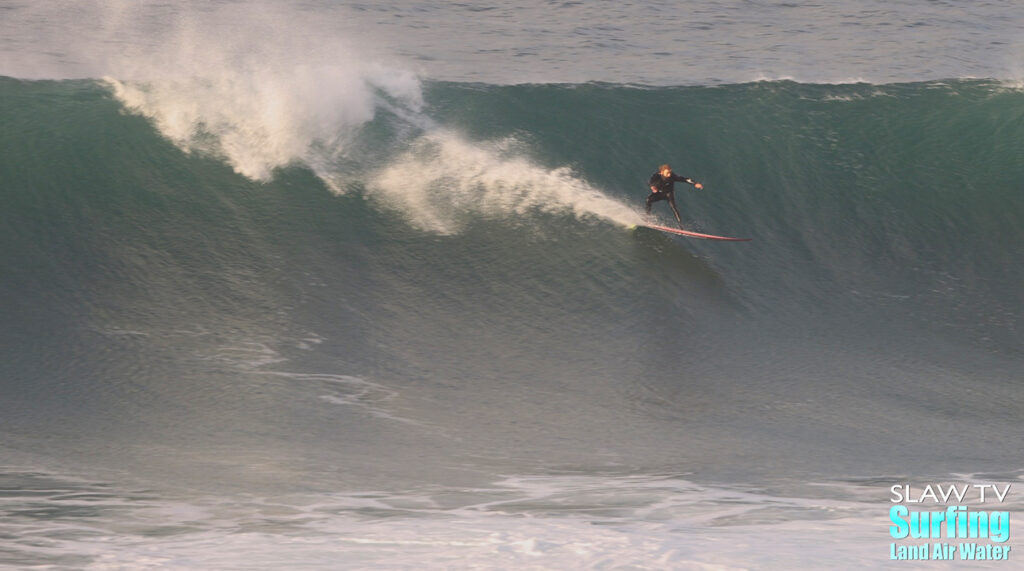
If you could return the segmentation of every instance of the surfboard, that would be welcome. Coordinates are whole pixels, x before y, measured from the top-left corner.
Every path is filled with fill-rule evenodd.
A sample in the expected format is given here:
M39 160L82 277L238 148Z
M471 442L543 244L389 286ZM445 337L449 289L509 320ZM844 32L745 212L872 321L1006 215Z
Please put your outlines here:
M750 241L752 238L741 238L720 236L700 233L679 229L669 227L654 225L638 225L632 228L639 227L652 229L679 235L688 237L711 240L728 241Z

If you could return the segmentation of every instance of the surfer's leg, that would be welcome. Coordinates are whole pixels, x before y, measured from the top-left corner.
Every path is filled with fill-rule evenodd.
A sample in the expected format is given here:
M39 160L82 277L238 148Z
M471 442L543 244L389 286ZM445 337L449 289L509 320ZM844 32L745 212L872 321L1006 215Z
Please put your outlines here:
M668 197L668 201L670 206L681 229L682 229L681 217L675 203L673 194L669 193Z
M652 203L662 199L663 197L658 193L651 193L646 200L646 214L650 215L651 211Z

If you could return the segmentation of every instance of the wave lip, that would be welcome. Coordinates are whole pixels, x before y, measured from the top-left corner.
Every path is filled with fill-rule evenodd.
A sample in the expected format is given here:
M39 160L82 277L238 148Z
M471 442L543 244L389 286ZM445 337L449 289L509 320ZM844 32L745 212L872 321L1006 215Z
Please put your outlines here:
M418 112L423 103L420 80L413 73L363 57L351 41L329 34L313 15L295 13L283 7L252 12L221 5L203 18L187 12L175 15L170 30L159 36L154 46L139 46L104 62L104 77L126 109L150 118L161 133L184 150L204 152L224 157L237 172L253 180L268 181L274 169L298 162L317 169L343 155L348 138L374 118L383 99Z

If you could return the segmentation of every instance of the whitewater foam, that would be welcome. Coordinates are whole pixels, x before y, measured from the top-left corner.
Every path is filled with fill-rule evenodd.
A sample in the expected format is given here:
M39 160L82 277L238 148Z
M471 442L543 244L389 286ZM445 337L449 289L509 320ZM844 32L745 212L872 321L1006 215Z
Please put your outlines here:
M471 143L449 131L438 130L425 134L413 143L410 149L372 176L368 186L368 194L385 206L399 211L417 228L441 234L454 234L476 217L500 218L519 217L535 212L572 215L579 219L603 219L626 225L640 223L640 216L625 204L609 197L577 175L568 167L546 168L537 165L521 154L520 145L514 138Z
M672 476L645 475L600 477L576 475L511 476L490 486L472 489L372 490L312 496L162 497L152 492L118 493L118 489L8 469L8 477L27 491L6 496L1 504L16 513L26 505L89 510L90 518L76 517L73 512L43 528L26 516L14 517L9 526L40 539L15 543L13 552L42 560L62 558L79 562L83 568L228 568L258 560L261 565L335 569L341 560L347 566L422 567L497 567L542 569L618 567L708 569L791 569L811 564L850 568L878 565L881 556L874 524L884 507L872 494L874 487L844 484L835 496L801 497L734 488L703 486Z
M238 173L255 180L268 181L276 168L295 163L319 166L344 153L346 142L358 128L374 118L379 98L386 98L415 111L423 105L420 82L413 73L364 58L355 45L320 28L309 15L278 9L247 11L222 6L212 13L197 17L181 16L153 48L131 50L121 58L108 58L103 69L107 83L126 108L151 119L162 134L186 151L198 151L223 157Z

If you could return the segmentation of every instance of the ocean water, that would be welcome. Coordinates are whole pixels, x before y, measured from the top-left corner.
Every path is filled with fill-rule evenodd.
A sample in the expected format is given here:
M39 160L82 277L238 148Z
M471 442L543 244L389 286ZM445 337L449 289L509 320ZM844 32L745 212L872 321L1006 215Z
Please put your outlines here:
M892 561L890 535L891 486L1011 485L1006 501L968 499L971 510L1008 510L1012 528L1021 524L1024 355L1019 319L1024 302L1024 92L1021 88L1024 10L1012 2L875 2L401 3L223 2L0 2L0 567L49 569L659 569L958 568L966 562ZM753 239L730 244L687 239L641 229L647 176L665 161L706 188L680 187L676 198L688 229ZM657 203L655 220L672 220L666 204Z

